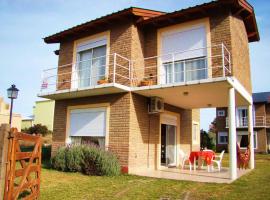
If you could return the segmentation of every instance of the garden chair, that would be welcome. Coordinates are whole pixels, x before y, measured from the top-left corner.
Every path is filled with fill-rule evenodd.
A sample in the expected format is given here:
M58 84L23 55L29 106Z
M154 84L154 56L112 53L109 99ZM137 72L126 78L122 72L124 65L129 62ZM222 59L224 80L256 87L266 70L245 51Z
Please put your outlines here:
M240 149L239 144L237 144L237 164L239 169L247 169L250 158L250 150L249 145L247 148L245 152L243 154Z
M221 170L221 164L225 151L224 149L218 156L214 156L216 157L212 160L212 165L215 163L217 165L219 173Z
M192 165L189 159L189 155L185 153L184 152L181 148L179 152L180 162L182 169L184 169L185 164L188 160L190 171L192 171Z

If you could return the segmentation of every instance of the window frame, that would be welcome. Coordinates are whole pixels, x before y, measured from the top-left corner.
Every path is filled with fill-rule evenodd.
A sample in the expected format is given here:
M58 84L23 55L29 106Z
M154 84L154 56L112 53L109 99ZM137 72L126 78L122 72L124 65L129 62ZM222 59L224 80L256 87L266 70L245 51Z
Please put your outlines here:
M66 138L65 143L68 144L72 143L71 142L71 139L69 134L70 130L70 114L72 110L77 109L92 109L105 108L106 110L106 125L105 130L106 128L105 135L105 150L108 150L109 141L109 137L110 115L110 103L101 103L97 104L91 104L85 105L69 106L67 107L66 122L66 134L65 132Z
M74 41L73 48L72 70L71 83L71 88L76 89L80 88L78 83L79 82L73 81L78 79L76 71L76 69L79 55L78 57L78 53L82 51L77 51L77 48L81 45L86 45L88 44L97 42L101 40L105 40L106 38L106 44L97 45L97 46L88 49L90 49L95 48L101 46L106 46L106 53L105 72L105 77L108 77L109 75L110 51L110 30L103 32L79 39ZM96 85L94 85L90 85L86 87L92 87ZM84 52L86 50L85 48Z
M225 110L217 110L217 117L225 117ZM224 114L219 114L222 113Z
M257 142L254 141L254 144L256 144L256 147L254 146L255 151L258 147L258 137L257 133L258 135L257 131L253 131L254 136L254 140L257 140L255 141ZM240 135L247 135L248 136L249 135L248 131L237 131L237 136ZM239 143L240 150L241 149L245 149L248 147L241 147Z
M220 132L218 132L218 144L228 144L228 132L225 131L220 131ZM222 136L222 137L227 137L227 142L221 142L220 137ZM223 134L226 134L226 135L223 135ZM222 135L221 135L222 134Z

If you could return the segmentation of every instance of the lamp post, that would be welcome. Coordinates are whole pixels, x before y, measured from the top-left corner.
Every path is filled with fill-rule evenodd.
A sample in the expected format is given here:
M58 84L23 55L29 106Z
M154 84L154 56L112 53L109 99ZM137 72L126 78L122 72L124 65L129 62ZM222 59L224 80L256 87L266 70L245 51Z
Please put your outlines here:
M9 123L11 127L12 117L13 103L13 99L16 99L18 95L18 91L19 91L14 84L9 88L7 90L8 99L9 97L11 100L11 102L10 114Z

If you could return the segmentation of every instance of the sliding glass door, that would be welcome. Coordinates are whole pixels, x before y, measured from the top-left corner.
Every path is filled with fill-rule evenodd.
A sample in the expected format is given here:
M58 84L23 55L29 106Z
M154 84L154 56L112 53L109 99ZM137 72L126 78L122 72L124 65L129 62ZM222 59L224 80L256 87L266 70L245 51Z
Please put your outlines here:
M97 47L90 49L85 50L78 53L78 67L77 71L78 81L78 88L91 86L97 84L97 81L105 77L106 69L106 45L98 47Z

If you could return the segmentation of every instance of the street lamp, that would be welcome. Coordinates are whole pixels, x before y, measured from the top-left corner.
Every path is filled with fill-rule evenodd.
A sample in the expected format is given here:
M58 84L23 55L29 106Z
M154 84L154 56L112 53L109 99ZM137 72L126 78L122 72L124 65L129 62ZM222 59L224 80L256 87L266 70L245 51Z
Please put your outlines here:
M13 99L16 99L18 95L18 91L19 91L14 84L9 88L7 90L8 99L9 97L11 100L10 116L9 123L11 127L12 117L13 103Z

